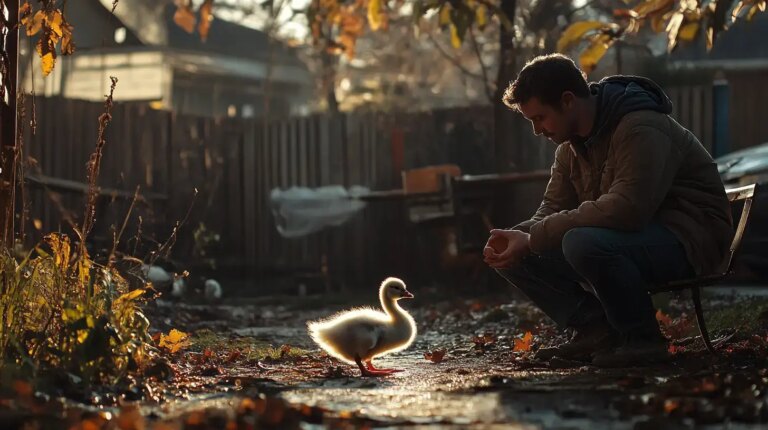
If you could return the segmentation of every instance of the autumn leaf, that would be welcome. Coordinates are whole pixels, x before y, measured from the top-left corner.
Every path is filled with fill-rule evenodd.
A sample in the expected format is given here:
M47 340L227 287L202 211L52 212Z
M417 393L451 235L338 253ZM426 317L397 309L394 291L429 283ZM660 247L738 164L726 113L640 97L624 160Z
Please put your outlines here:
M671 12L670 14L662 14L654 15L651 19L651 28L654 32L659 33L665 30L667 23L671 16Z
M633 9L639 17L643 18L651 14L658 13L662 11L666 11L670 9L674 6L674 0L648 0L639 4Z
M32 386L29 382L21 380L14 380L13 384L13 388L16 394L22 397L31 397L34 391Z
M638 16L637 12L631 9L626 9L620 8L618 9L614 9L613 12L613 16L619 18L636 19L639 17Z
M450 3L444 3L444 4L440 11L439 16L439 25L441 26L445 26L449 24L450 24L451 20L451 14L450 16L451 7Z
M482 30L484 29L487 23L487 10L485 5L479 4L475 11L475 19L479 29Z
M476 348L485 348L492 345L496 343L496 339L493 335L489 334L484 334L482 335L473 337L472 342L474 343Z
M610 46L612 45L614 40L608 35L603 34L593 37L589 46L581 54L579 58L579 62L582 69L587 73L591 72L596 66L605 54Z
M753 5L747 15L747 21L750 23L758 11L763 12L766 10L766 5L768 2L764 1L761 1L754 5Z
M19 20L20 24L26 27L29 23L32 16L32 9L30 4L27 2L19 8Z
M280 358L284 358L285 356L290 354L292 348L288 345L282 345L280 348Z
M664 409L665 413L669 414L680 407L680 401L676 399L666 399L664 403Z
M446 354L446 350L444 349L437 349L437 350L426 352L424 354L424 358L427 360L431 361L433 363L438 363L442 362Z
M64 21L62 41L61 42L61 51L62 55L70 55L74 53L76 45L72 39L73 36L71 32L75 29L71 25Z
M365 28L365 20L361 17L357 15L350 13L346 13L340 16L340 29L342 33L351 36L357 37L361 36L364 32Z
M172 329L168 335L161 335L158 347L164 348L168 350L172 353L175 353L184 348L188 347L192 342L188 340L188 336L187 334L176 329Z
M204 43L206 41L213 18L212 12L213 0L205 0L205 2L200 6L199 11L200 19L198 27L198 31L200 34L201 39Z
M142 289L139 288L124 294L119 297L115 300L116 305L117 304L128 301L132 301L143 295L146 290Z
M345 33L339 37L339 42L341 47L343 51L346 55L348 59L352 59L355 55L355 51L356 39L355 37Z
M33 15L31 19L27 18L26 20L22 19L22 24L26 25L26 32L27 36L32 36L38 33L41 29L46 16L43 10L39 10Z
M599 30L604 30L618 27L614 24L610 24L598 21L580 21L572 24L564 31L557 43L557 48L558 52L564 52L574 45L580 42L586 34Z
M459 36L457 27L451 23L450 28L451 42L452 46L456 49L460 48L462 43L461 39Z
M142 415L138 405L130 403L128 403L121 407L119 412L116 417L115 422L117 428L121 430L138 429L144 429L146 426L144 417Z
M367 16L370 27L372 31L378 31L381 26L382 22L381 15L381 0L369 0L367 12Z
M692 41L696 36L698 32L699 28L699 22L692 22L684 25L679 31L678 35L678 39L688 42Z
M194 30L196 21L196 17L189 7L185 5L179 4L173 18L175 23L181 28L187 32L191 34Z
M42 230L43 224L41 220L36 218L36 219L33 220L33 223L36 230Z
M231 350L225 360L226 363L231 363L236 361L243 356L239 349L233 349L232 352Z
M529 331L527 331L522 339L514 339L514 345L513 352L525 352L530 351L532 344L533 334Z
M46 23L49 29L52 31L56 41L63 35L62 27L63 19L61 12L57 10L51 10L46 16Z
M668 39L668 51L672 51L677 43L677 38L679 30L683 22L684 18L684 14L681 12L676 12L671 18L666 28Z
M664 326L668 326L672 325L673 322L671 317L670 317L664 313L659 309L656 314L655 316L657 321Z
M44 239L51 248L56 267L66 267L69 263L71 248L69 238L65 235L55 234L46 235Z

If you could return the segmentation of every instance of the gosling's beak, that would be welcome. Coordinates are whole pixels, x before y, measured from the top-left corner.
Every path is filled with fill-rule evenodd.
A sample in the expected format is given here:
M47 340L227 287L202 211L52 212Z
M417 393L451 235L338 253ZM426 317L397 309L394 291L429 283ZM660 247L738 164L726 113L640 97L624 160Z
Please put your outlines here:
M413 294L408 291L404 291L402 296L400 297L403 298L414 298Z

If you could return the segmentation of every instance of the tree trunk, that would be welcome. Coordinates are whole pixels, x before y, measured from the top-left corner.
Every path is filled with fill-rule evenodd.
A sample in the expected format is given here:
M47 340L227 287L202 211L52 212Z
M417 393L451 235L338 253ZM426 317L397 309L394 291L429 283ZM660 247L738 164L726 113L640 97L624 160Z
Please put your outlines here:
M18 30L19 0L3 1L0 5L5 4L8 10L8 22L4 17L0 17L3 30L7 30L6 43L4 47L4 57L1 61L7 60L7 76L3 76L2 82L8 102L7 104L0 98L0 114L2 119L0 123L0 174L0 246L11 246L13 242L15 173L15 149L17 134L17 81L18 59Z
M507 108L501 100L504 92L508 85L516 76L516 69L514 37L514 28L505 28L502 24L500 32L500 59L496 82L495 99L493 103L494 109L494 142L497 172L519 171L526 169L522 162L522 151L515 141L514 130L515 115L520 115ZM516 0L502 0L501 9L506 15L510 22L514 22L516 10Z

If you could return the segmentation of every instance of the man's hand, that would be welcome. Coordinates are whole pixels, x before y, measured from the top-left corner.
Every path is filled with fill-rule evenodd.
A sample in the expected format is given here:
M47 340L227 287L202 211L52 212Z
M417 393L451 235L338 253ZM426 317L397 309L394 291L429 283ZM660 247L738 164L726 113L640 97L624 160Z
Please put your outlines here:
M517 230L507 230L495 229L490 231L491 235L483 251L484 260L490 267L498 269L509 267L530 253L530 248L529 244L530 234Z

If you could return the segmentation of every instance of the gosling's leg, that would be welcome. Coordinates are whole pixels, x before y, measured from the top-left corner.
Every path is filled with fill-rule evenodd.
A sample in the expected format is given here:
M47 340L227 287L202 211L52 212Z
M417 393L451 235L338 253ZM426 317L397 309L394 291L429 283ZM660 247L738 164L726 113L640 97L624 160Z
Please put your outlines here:
M400 372L404 370L400 369L393 369L377 368L373 366L372 360L370 360L366 361L367 370L374 371L385 372L385 374L390 374Z
M375 369L366 368L363 364L361 358L356 354L355 360L361 372L362 377L385 376L390 374L390 372L383 372L379 369Z

